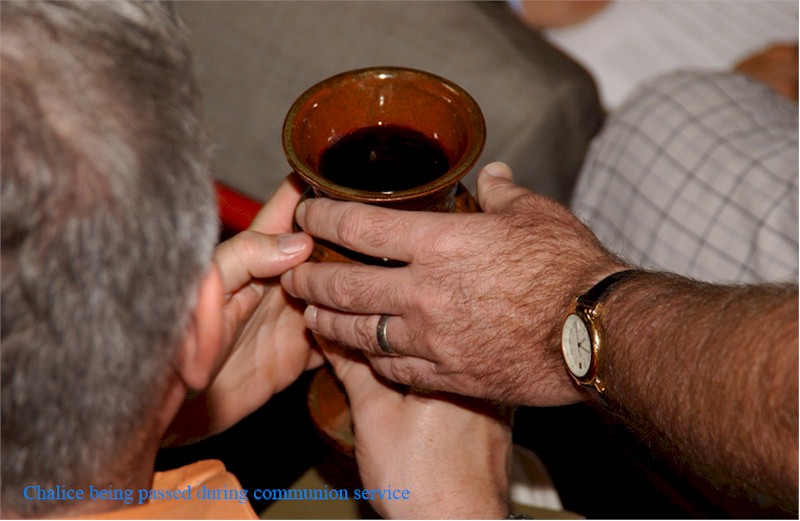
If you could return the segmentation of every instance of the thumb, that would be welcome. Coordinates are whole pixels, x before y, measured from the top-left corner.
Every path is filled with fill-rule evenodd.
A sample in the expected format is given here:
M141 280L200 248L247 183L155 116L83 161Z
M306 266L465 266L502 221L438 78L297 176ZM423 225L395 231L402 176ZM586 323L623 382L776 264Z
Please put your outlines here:
M491 213L501 213L520 197L531 193L530 191L517 185L513 181L513 174L508 165L502 162L494 162L485 166L479 174L477 182L477 190L479 205L484 212Z
M258 213L249 227L249 229L265 234L281 234L291 232L295 209L300 201L305 187L299 179L296 174L291 174L283 180L270 198Z
M313 241L311 237L302 232L273 236L250 230L245 230L219 245L214 252L214 258L222 278L225 293L237 290L255 278L267 278L277 276L306 260L312 251Z

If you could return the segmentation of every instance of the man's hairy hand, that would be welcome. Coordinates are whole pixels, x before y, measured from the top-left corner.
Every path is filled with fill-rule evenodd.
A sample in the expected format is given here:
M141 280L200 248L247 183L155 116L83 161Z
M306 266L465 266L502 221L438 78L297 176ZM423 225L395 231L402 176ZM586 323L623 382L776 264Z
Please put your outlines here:
M307 233L368 255L395 259L409 263L400 269L337 263L303 264L282 276L282 284L291 294L318 304L305 310L307 326L324 336L365 351L378 373L401 383L518 404L551 405L572 403L584 398L565 371L560 352L560 328L572 298L623 266L604 251L594 235L564 207L514 184L508 166L493 162L482 171L478 182L478 197L485 214L448 214L397 211L359 204L312 198L298 208L295 219ZM377 344L376 329L380 314L392 315L387 324L387 338L396 354L387 357Z

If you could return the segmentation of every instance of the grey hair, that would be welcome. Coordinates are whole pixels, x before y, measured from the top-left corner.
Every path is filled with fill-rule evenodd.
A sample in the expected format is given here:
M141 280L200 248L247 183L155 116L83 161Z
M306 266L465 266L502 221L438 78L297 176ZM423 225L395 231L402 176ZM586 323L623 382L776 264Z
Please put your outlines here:
M43 516L64 504L24 500L21 490L28 485L79 487L125 485L128 471L155 434L157 406L161 404L177 349L185 335L200 280L208 270L219 230L210 172L210 144L202 121L199 95L183 28L164 4L149 2L3 2L0 14L2 165L0 213L2 220L2 507L6 515Z

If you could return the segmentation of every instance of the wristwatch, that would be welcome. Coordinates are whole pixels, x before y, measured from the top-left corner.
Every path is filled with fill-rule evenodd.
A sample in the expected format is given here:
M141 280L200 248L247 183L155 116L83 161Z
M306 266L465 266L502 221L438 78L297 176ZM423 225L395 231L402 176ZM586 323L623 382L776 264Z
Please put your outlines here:
M595 392L601 399L605 389L605 383L601 375L604 340L604 333L599 314L603 300L617 284L642 272L634 269L620 271L607 276L585 293L575 299L572 307L563 324L561 344L563 356L569 371L575 381Z

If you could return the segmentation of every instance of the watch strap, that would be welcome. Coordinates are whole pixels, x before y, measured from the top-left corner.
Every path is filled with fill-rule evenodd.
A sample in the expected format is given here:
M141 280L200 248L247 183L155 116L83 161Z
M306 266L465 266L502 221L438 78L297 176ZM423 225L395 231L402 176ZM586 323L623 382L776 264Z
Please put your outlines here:
M594 315L596 305L603 300L611 291L615 286L623 281L628 279L635 275L642 273L641 270L633 269L629 269L613 273L604 278L596 284L584 294L578 297L577 304Z

